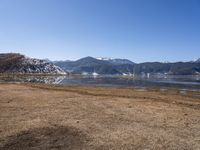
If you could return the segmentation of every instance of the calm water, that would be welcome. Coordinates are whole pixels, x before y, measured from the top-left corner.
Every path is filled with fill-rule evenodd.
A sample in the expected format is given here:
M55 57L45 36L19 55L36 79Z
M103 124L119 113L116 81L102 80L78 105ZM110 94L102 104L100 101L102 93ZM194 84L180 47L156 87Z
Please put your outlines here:
M95 76L97 77L91 76L13 76L9 75L9 76L0 77L0 82L25 82L40 83L53 84L74 85L83 85L104 86L118 86L135 87L143 89L146 88L160 88L161 90L165 90L168 88L177 88L183 91L186 90L195 90L200 91L200 76L156 76L144 77L140 76L134 77L129 77L109 76Z

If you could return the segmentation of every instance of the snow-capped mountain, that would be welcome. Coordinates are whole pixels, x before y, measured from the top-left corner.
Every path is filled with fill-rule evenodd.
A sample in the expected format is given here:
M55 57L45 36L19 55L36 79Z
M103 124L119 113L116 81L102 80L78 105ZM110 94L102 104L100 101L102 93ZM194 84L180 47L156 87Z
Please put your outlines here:
M200 63L200 58L198 59L195 60L196 63Z
M127 59L123 59L117 58L116 59L107 57L99 57L95 59L111 62L110 63L117 65L128 64L135 64L133 62Z
M188 62L195 63L200 63L200 58L196 58L198 59L194 59L191 61Z
M112 60L112 58L106 57L98 57L95 59L107 61Z
M64 72L61 68L46 60L36 59L32 58L16 53L7 53L3 54L0 54L0 72L3 73L30 73L47 74L65 74L65 70Z
M117 58L119 59L115 59L107 60L111 63L117 65L129 64L133 65L131 64L135 64L133 62L127 59L121 59Z

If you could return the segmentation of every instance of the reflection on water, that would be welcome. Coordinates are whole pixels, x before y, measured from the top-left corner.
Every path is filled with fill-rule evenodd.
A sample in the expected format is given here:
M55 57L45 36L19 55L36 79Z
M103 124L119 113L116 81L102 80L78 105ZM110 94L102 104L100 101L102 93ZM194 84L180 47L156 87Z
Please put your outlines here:
M27 83L25 82L34 83L38 83L53 84L59 84L64 80L65 76L31 76L31 75L29 76L25 75L27 76L17 75L9 75L1 77L0 78L0 82L12 82Z
M54 84L83 85L105 86L126 86L139 88L145 90L147 90L145 88L153 87L156 88L160 88L161 91L165 91L169 88L177 88L183 91L188 90L196 90L200 91L200 77L198 76L167 76L152 76L148 77L138 76L130 77L108 76L94 76L96 77L90 76L35 76L9 75L5 76L4 74L4 76L0 76L0 82L24 82L39 83Z

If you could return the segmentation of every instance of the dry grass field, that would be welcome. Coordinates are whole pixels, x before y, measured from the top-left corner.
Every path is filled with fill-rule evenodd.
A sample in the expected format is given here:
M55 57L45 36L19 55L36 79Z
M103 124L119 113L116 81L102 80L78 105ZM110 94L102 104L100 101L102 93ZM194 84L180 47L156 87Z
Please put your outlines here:
M97 149L101 150L106 149L148 149L191 150L200 150L200 93L196 92L190 92L183 94L176 90L166 90L168 91L152 90L145 91L128 88L111 88L95 87L73 86L54 86L38 84L0 84L0 150L39 150L59 149L68 150L89 149Z

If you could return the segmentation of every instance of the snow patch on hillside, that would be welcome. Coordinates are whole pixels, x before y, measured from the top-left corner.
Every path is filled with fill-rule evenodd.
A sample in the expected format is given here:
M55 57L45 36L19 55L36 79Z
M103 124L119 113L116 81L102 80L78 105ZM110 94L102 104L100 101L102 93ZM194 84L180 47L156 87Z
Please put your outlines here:
M22 60L21 63L21 68L19 68L19 72L26 73L41 73L58 74L66 74L65 71L64 71L59 67L54 65L54 64L47 62L49 61L44 60L36 59L28 57L25 56Z

